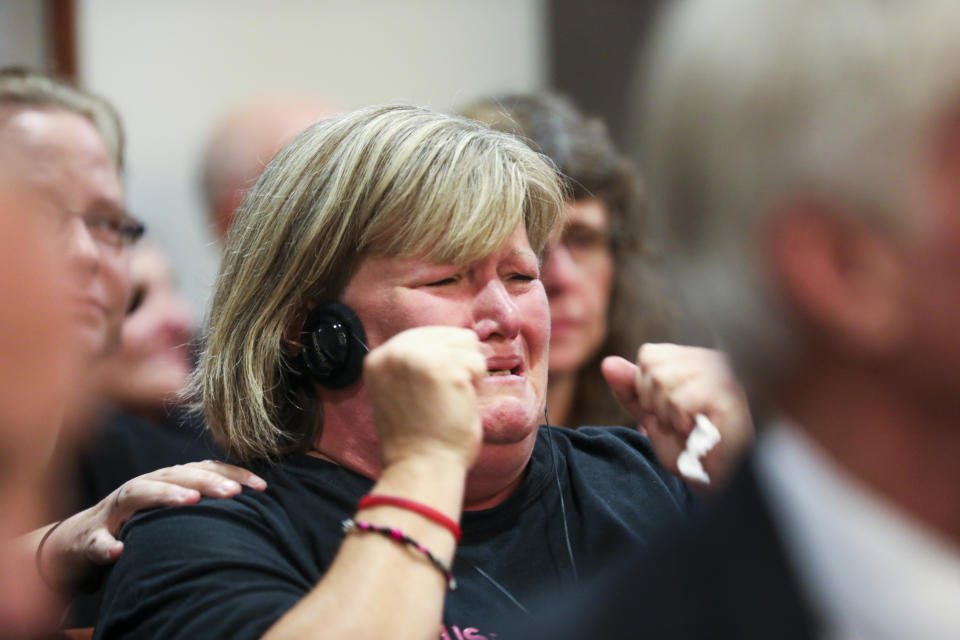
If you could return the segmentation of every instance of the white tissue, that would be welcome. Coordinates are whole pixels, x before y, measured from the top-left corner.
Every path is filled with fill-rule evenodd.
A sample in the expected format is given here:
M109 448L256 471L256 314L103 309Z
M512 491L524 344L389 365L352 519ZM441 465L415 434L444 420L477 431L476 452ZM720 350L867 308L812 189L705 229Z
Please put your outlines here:
M704 414L698 413L695 417L695 427L687 438L685 450L679 456L677 462L678 469L684 477L709 484L710 480L700 461L721 439L720 433L713 423Z

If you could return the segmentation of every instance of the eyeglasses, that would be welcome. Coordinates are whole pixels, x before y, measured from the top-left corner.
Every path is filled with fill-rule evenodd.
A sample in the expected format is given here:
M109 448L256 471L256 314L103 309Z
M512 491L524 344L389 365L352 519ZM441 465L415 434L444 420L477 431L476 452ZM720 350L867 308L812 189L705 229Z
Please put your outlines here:
M145 231L145 226L138 220L128 215L119 216L115 214L105 213L91 213L83 216L83 221L92 238L100 244L117 249L130 246L142 237Z

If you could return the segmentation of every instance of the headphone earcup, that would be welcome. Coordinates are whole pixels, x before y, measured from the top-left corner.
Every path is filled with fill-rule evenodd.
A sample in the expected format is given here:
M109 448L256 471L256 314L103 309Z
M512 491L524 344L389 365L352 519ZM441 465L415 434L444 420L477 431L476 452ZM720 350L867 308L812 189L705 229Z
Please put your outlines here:
M330 389L340 389L353 384L359 377L362 371L363 359L367 351L365 346L366 338L362 324L351 308L342 303L336 302L317 305L309 312L300 335L301 345L301 357L303 372L323 387Z

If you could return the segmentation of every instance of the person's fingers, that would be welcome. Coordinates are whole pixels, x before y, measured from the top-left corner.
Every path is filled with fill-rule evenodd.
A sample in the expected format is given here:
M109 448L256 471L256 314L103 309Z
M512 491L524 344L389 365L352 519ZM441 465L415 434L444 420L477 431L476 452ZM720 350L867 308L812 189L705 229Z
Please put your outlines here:
M719 388L715 381L702 378L693 378L673 391L671 399L671 410L682 416L685 420L690 422L691 430L697 413L702 413L715 422L718 415L724 413L728 403L723 396L724 389Z
M453 327L439 327L435 337L430 340L430 347L446 371L453 372L456 367L461 367L475 384L487 375L486 360L480 350L480 344L476 334L471 330Z
M465 368L475 383L483 379L487 374L487 369L486 360L479 351L463 349L456 356L457 361L461 366Z
M479 391L481 384L487 375L486 361L481 354L477 353L471 354L464 354L458 358L457 366L461 368L466 378L466 382L472 386L474 399Z
M382 345L370 352L365 363L365 372L373 373L382 371L389 375L407 375L417 371L428 376L433 373L437 365L446 366L464 356L463 362L471 367L471 376L477 368L476 364L481 361L469 354L480 355L477 335L469 329L445 326L424 326L407 330L398 334Z
M163 482L195 490L208 497L227 497L238 494L242 489L240 482L230 477L229 473L234 473L228 465L207 461L207 462L178 465L157 470L139 477L133 480L144 479Z
M425 453L456 457L469 466L475 460L480 448L482 432L477 405L478 391L488 373L487 362L476 333L469 329L445 326L423 326L402 331L371 351L364 364L364 377L373 407L376 426L385 463L395 463L405 458L421 456Z
M688 424L683 415L677 412L674 394L692 379L698 376L699 372L683 363L670 361L652 367L640 368L641 373L638 377L637 392L641 399L641 403L645 410L655 414L662 422L669 423L677 421L676 427L682 431L688 432L693 427L692 422Z
M150 478L149 474L128 481L114 492L112 499L108 498L112 522L125 521L134 513L140 510L162 506L173 506L196 503L202 495L197 489ZM237 493L230 494L225 487L221 498ZM235 484L239 492L239 486Z
M451 346L458 346L463 348L475 350L479 348L480 341L477 335L473 330L460 327L444 326L429 327L429 331L418 333L418 337L426 337L431 344L445 343Z
M263 491L268 486L264 479L244 468L222 462L211 460L205 460L200 462L192 462L179 466L188 468L199 467L219 474L234 481L259 491Z
M638 348L636 362L641 368L652 367L667 362L675 361L679 355L688 354L691 347L678 347L677 345L666 343L644 343Z
M671 473L677 474L677 459L686 446L686 439L680 432L668 425L664 425L662 421L652 414L646 414L641 423L647 431L648 437L661 465Z
M117 540L110 532L103 528L98 528L91 532L90 536L85 545L85 555L88 561L94 564L101 565L111 564L117 560L122 553L123 549L123 543Z
M626 410L639 419L645 413L642 408L641 400L637 394L636 385L638 370L634 364L619 356L608 356L601 362L601 370L615 398Z
M638 348L637 361L639 367L654 367L668 362L673 363L684 362L695 368L701 368L705 365L721 361L723 357L721 353L713 349L668 343L645 343Z

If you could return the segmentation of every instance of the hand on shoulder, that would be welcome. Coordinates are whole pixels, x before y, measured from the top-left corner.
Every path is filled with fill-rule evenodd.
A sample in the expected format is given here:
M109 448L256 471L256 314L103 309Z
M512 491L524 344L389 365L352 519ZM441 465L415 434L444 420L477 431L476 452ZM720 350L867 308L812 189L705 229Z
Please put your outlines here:
M36 551L36 567L47 584L61 591L68 591L85 582L97 567L115 562L123 552L123 543L116 538L123 525L137 512L155 507L186 505L198 502L202 496L220 498L231 497L241 492L243 484L258 491L266 489L266 481L244 469L224 463L208 460L163 468L134 478L126 482L97 504L47 528Z

